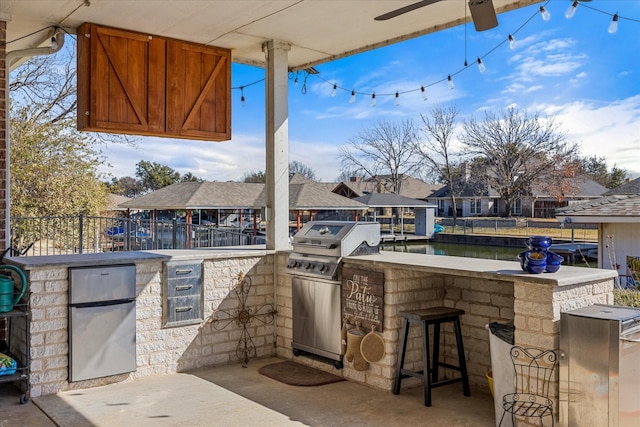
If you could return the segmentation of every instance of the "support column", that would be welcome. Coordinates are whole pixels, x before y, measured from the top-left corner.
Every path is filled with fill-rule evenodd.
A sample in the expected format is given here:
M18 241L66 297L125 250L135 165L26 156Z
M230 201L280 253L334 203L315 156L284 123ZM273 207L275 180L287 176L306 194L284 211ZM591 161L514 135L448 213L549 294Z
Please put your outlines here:
M286 250L290 249L289 236L289 199L288 134L288 52L290 48L289 43L278 41L270 41L263 44L266 62L266 192L267 196L265 214L267 226L267 234L266 243L267 249L276 250Z

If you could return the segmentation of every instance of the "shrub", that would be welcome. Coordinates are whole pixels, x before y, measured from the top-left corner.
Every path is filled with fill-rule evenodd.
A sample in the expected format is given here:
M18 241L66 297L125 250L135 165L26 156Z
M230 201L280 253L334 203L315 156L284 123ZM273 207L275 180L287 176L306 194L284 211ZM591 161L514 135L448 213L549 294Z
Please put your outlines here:
M614 304L616 305L640 308L640 291L637 289L618 289L613 291L614 299Z

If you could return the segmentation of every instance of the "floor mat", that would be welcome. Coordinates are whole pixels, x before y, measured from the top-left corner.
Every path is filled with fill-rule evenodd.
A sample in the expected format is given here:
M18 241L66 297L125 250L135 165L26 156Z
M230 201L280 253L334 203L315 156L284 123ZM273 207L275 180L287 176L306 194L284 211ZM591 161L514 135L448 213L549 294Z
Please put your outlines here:
M259 369L259 373L273 379L286 384L297 386L317 386L341 381L345 381L342 377L326 372L291 361L284 361L263 366Z

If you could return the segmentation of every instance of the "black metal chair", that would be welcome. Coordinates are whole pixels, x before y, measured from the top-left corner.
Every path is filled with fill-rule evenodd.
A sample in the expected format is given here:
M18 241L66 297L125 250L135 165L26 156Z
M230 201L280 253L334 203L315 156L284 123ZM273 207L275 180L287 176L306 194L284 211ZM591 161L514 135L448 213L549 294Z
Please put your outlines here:
M557 363L557 354L552 350L544 350L533 348L523 348L515 345L510 351L510 356L512 360L515 372L515 393L504 394L502 405L504 411L500 421L501 426L506 414L510 412L514 426L516 417L540 417L540 424L544 426L543 417L550 415L552 427L554 425L553 406L553 400L549 398L549 389Z

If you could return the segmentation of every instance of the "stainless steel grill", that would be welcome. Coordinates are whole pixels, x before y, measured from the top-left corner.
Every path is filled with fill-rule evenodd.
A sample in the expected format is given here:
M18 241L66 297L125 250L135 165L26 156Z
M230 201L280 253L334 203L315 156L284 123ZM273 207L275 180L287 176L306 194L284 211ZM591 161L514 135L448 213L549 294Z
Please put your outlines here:
M287 265L287 272L292 275L293 321L293 353L297 356L304 352L321 356L335 361L334 365L338 368L342 368L341 323L341 261L344 256L368 254L379 252L380 234L380 227L379 223L363 222L313 221L306 224L294 237L293 245L294 250L289 257Z

